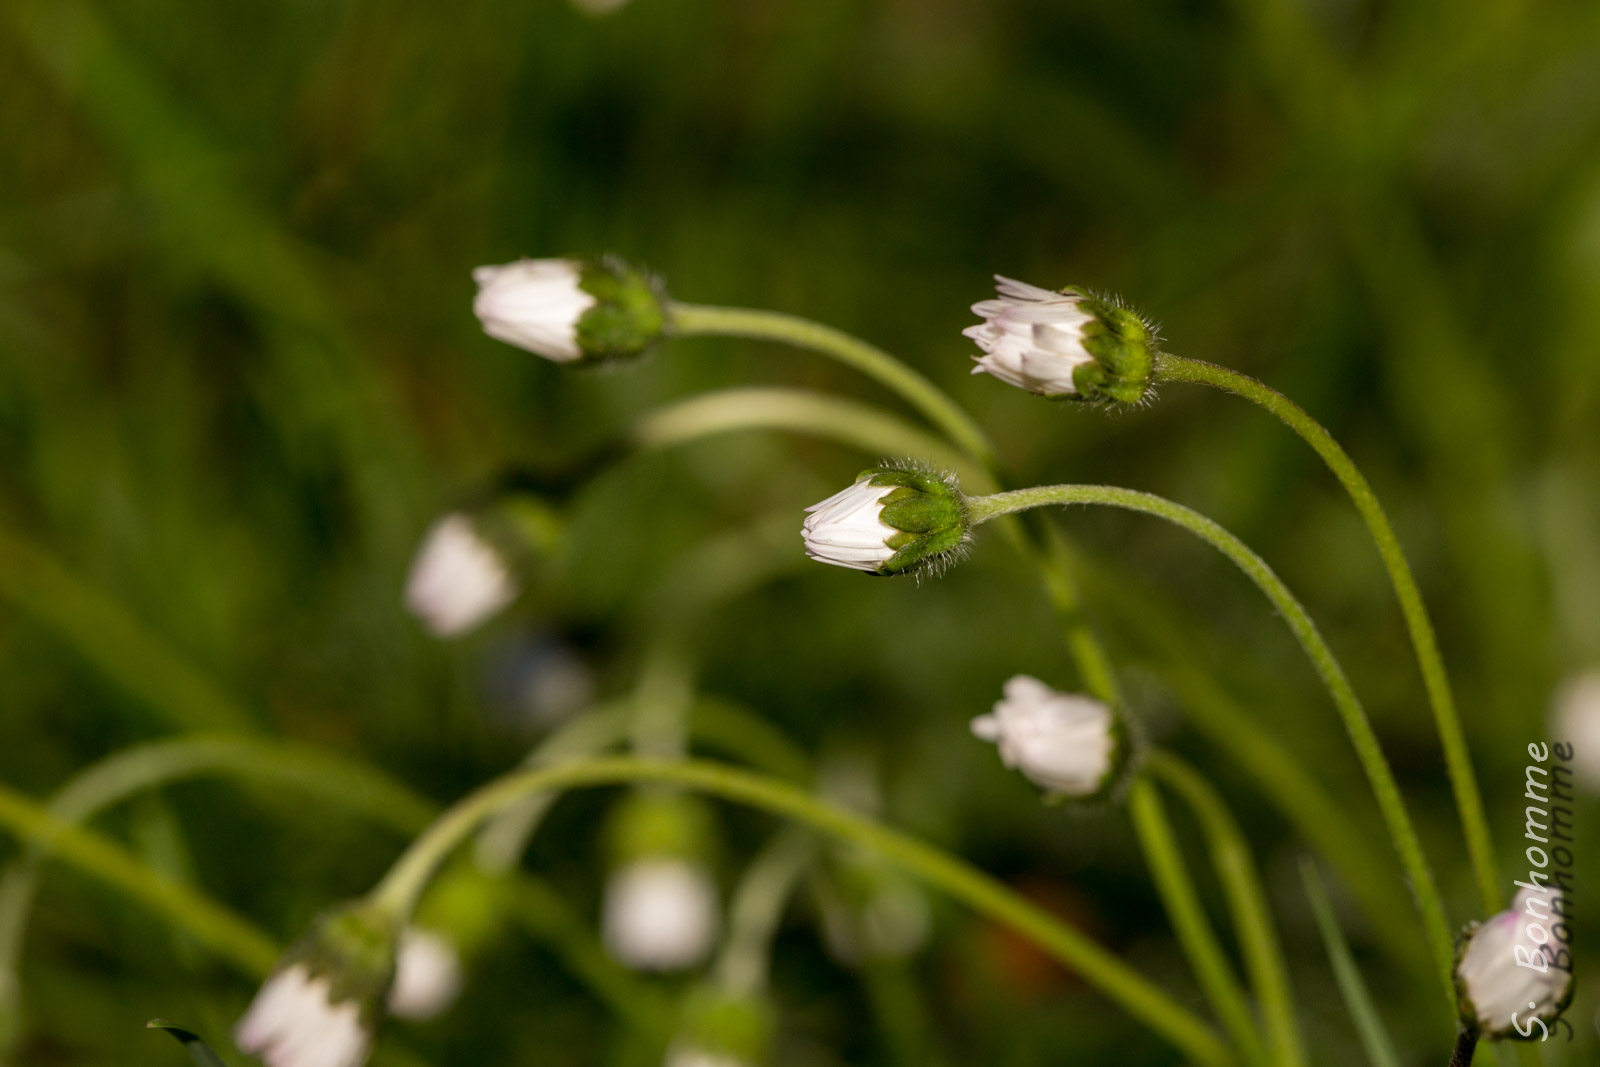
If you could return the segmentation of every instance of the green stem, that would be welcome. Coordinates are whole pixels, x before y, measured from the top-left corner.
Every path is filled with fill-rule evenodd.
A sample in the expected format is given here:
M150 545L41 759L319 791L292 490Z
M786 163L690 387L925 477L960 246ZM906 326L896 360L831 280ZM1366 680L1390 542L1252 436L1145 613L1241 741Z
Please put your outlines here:
M752 995L764 992L767 982L771 945L792 892L814 854L814 845L809 835L793 828L782 832L751 862L736 891L729 912L729 927L724 946L716 965L717 980L725 989L739 994Z
M667 331L681 336L718 335L773 341L821 353L870 377L904 399L962 451L986 467L992 467L995 457L991 446L980 427L968 414L929 380L884 351L836 329L793 316L760 310L704 306L669 302L667 309Z
M1151 982L1085 936L965 862L910 837L812 797L798 788L753 774L707 762L652 762L633 759L606 759L514 773L486 785L453 806L406 851L369 897L376 905L407 916L433 871L484 817L526 796L574 788L649 781L694 789L800 821L837 838L875 850L896 865L1031 940L1180 1049L1196 1063L1221 1065L1230 1061L1228 1051L1211 1028Z
M1186 529L1219 550L1255 583L1283 616L1333 698L1381 810L1393 844L1411 885L1439 976L1453 1010L1453 942L1443 906L1414 827L1375 733L1343 670L1303 606L1266 562L1235 536L1203 515L1159 496L1115 487L1058 485L1007 492L968 500L969 513L975 525L1001 515L1044 505L1091 504L1110 506L1153 515Z
M1336 982L1371 1067L1401 1067L1401 1061L1340 928L1321 878L1311 860L1305 857L1300 864L1306 892L1319 928Z
M1281 945L1271 919L1271 912L1244 835L1217 792L1193 767L1170 752L1158 750L1146 754L1144 769L1183 796L1200 823L1209 844L1216 873L1226 895L1235 930L1266 1029L1272 1062L1282 1067L1298 1067L1306 1062L1304 1047L1294 1014L1293 999Z
M254 977L267 975L278 957L279 949L272 939L243 918L196 891L152 871L119 846L100 836L54 816L41 806L0 783L0 823L29 842L35 842L78 869L114 887L181 928L187 929L201 942Z
M1161 353L1156 360L1156 380L1190 382L1208 385L1244 398L1271 413L1303 439L1321 457L1349 495L1377 547L1398 598L1425 684L1483 906L1488 913L1499 909L1502 895L1489 827L1447 673L1420 589L1386 514L1369 483L1346 452L1321 424L1283 395L1251 377L1220 366Z
M1228 1034L1246 1062L1258 1066L1268 1064L1267 1051L1256 1028L1247 999L1206 916L1157 791L1147 779L1135 779L1128 796L1130 814L1170 922L1201 985Z

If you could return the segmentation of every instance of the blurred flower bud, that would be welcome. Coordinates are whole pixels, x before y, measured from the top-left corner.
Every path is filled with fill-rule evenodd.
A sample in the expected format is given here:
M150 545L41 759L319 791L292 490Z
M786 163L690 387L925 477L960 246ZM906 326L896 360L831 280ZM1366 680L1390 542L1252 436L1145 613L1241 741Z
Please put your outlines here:
M1541 1032L1536 1020L1548 1023L1560 1015L1572 998L1573 979L1564 941L1558 940L1557 933L1566 929L1560 890L1523 889L1518 892L1510 909L1467 927L1458 946L1454 975L1462 1022L1490 1038L1527 1037Z
M802 527L806 554L820 562L862 570L877 575L895 575L949 562L968 540L971 531L964 501L952 478L913 468L875 468L862 472L852 486L805 510L809 513Z
M999 297L974 304L972 310L986 321L962 331L984 351L972 373L988 373L1008 383L1047 397L1092 401L1134 403L1144 398L1152 375L1157 337L1152 326L1112 299L1095 296L1073 286L1054 292L997 275Z
M1110 791L1126 761L1128 747L1120 720L1109 706L1086 696L1062 693L1027 675L1017 675L1004 684L1004 698L995 704L992 713L972 720L971 731L981 739L996 743L1004 765L1017 769L1053 796L1079 798L1099 797Z
M718 889L707 862L713 840L709 809L697 798L674 792L642 789L625 800L613 816L609 830L613 867L606 886L603 907L603 939L614 958L640 970L679 970L699 964L712 949L720 927Z
M501 552L484 537L468 515L454 511L431 525L412 563L405 590L406 605L437 637L452 637L468 632L513 601L519 592L508 564Z
M332 911L319 920L308 934L287 951L234 1030L237 1047L263 1060L270 1067L356 1067L366 1061L395 970L396 924L384 914L359 904Z
M654 283L645 275L609 257L599 261L567 259L525 259L505 265L478 267L472 275L479 287L473 309L488 335L559 363L596 362L628 358L644 353L659 337L664 323L660 300Z
M837 864L836 899L826 900L823 912L823 934L829 953L841 963L855 965L880 960L903 959L915 954L926 942L930 927L929 899L919 885L872 854L850 853Z
M664 1067L757 1067L766 1061L773 1025L770 1007L763 998L708 986L693 991L688 998L678 1032L669 1047Z
M1591 670L1568 679L1557 691L1552 706L1551 727L1555 740L1572 745L1572 768L1579 783L1590 792L1600 792L1600 670Z
M416 926L405 928L400 938L393 983L388 995L388 1011L396 1017L416 1021L426 1021L439 1016L453 1004L460 992L462 981L462 968L459 953L449 938L442 934Z

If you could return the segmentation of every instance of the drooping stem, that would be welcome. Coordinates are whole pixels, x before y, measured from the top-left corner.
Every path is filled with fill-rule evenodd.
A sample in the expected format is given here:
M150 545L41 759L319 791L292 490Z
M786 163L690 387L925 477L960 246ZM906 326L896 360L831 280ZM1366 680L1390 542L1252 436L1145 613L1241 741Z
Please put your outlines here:
M1244 835L1214 788L1193 767L1170 752L1156 749L1145 756L1143 767L1183 797L1199 821L1207 839L1217 876L1225 892L1234 927L1267 1032L1271 1062L1282 1067L1298 1067L1305 1062L1305 1052L1296 1020L1286 966L1268 904Z
M1201 1064L1222 1065L1231 1060L1225 1045L1206 1023L1105 949L964 861L889 828L819 800L796 787L744 771L702 761L656 762L631 759L604 759L513 773L486 785L453 806L404 853L368 899L402 917L408 915L434 870L483 818L525 796L607 784L654 782L697 790L799 821L840 839L877 851L892 863L1027 938Z
M1231 533L1201 514L1159 496L1115 487L1084 485L1058 485L1032 488L968 499L969 516L977 524L1002 515L1044 505L1092 504L1116 507L1156 516L1188 530L1222 552L1256 584L1285 619L1331 695L1369 781L1404 871L1409 879L1445 993L1454 1007L1452 970L1454 950L1444 909L1417 835L1381 746L1345 673L1306 610L1268 564Z
M1200 984L1227 1032L1246 1063L1260 1067L1268 1063L1267 1050L1256 1028L1249 1003L1208 920L1157 791L1149 779L1135 779L1128 796L1130 814L1167 915Z
M772 943L791 893L812 857L815 845L807 834L793 827L782 832L751 862L735 892L729 911L729 926L724 946L716 964L717 981L728 991L743 995L759 994L765 990Z
M713 335L767 340L817 352L859 371L883 385L908 402L957 447L986 467L993 467L994 453L981 429L964 410L927 379L883 350L841 331L802 318L769 311L706 306L669 302L667 306L667 331L680 336Z
M1420 589L1388 518L1369 483L1346 452L1322 425L1282 394L1251 377L1217 365L1161 353L1156 362L1156 380L1190 382L1208 385L1238 395L1274 415L1313 448L1341 483L1360 514L1380 554L1399 601L1425 684L1484 909L1490 913L1501 907L1502 894L1489 827L1447 673Z

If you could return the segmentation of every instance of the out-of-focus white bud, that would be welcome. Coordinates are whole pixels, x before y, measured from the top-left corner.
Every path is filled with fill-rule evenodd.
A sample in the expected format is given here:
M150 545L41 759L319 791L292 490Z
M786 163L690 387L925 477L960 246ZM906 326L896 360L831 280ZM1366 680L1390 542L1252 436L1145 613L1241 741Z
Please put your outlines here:
M1089 697L1059 692L1030 676L1018 674L1003 685L1004 698L995 704L991 714L975 718L970 725L975 737L995 743L1004 764L1022 773L1048 792L1057 796L1081 798L1102 795L1113 786L1126 755L1126 744L1119 719L1109 706Z
M428 531L414 560L405 587L405 600L409 609L438 637L452 637L469 631L509 604L519 592L503 556L477 531L468 515L452 512L437 521Z
M566 259L525 259L503 265L478 267L472 274L479 287L473 308L486 334L558 363L598 362L639 356L660 338L663 325L662 301L651 278L610 257L597 261Z
M972 373L986 373L1015 386L1051 398L1136 403L1146 394L1154 363L1154 330L1136 315L1116 303L1072 286L1055 292L997 275L999 297L976 303L971 309L986 321L962 331L984 351Z
M1600 792L1600 670L1591 670L1568 679L1557 691L1552 704L1551 725L1553 740L1570 744L1573 750L1571 763L1576 779L1589 792Z
M461 959L454 945L445 935L414 926L403 931L399 943L394 981L388 996L389 1013L397 1017L415 1021L425 1021L439 1016L453 1004L459 994L462 983Z
M807 555L821 562L861 570L878 575L893 575L938 564L952 556L967 542L970 525L962 496L950 478L914 468L874 468L862 473L853 485L808 509L802 532Z
M1511 908L1467 929L1458 947L1454 975L1462 1022L1489 1037L1527 1037L1542 1032L1535 1019L1547 1024L1561 1014L1571 999L1573 983L1566 943L1555 936L1566 929L1559 890L1540 891L1523 888L1514 899Z
M703 961L712 947L720 926L717 885L705 866L683 858L665 856L634 859L613 871L607 882L603 907L603 938L612 956L635 969L664 971L685 969Z
M763 996L708 985L693 990L686 999L678 1030L669 1046L663 1067L754 1067L766 1061L774 1024L771 1007Z

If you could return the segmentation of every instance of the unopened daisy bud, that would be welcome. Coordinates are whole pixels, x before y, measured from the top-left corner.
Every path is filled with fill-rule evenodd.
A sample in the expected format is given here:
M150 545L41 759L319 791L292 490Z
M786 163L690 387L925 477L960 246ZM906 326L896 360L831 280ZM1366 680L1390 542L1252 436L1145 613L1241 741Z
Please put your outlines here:
M685 969L703 961L712 948L720 928L719 894L707 861L711 843L710 816L704 804L696 798L673 792L640 791L625 801L613 817L610 832L613 867L606 884L602 920L603 940L613 957L639 970L671 971Z
M1108 705L1086 696L1059 692L1030 676L1017 675L1003 685L1003 699L995 704L992 713L971 720L972 733L981 739L995 743L1005 766L1018 770L1052 796L1067 798L1101 797L1112 789L1127 761L1128 747L1121 719Z
M598 362L639 356L662 335L663 316L658 289L649 277L611 258L595 261L571 259L524 259L506 265L478 267L472 274L479 287L473 309L488 335L559 363Z
M416 1021L426 1021L437 1017L453 1004L460 992L462 981L461 960L456 947L446 935L413 925L405 929L400 938L393 983L388 995L388 1011L396 1017Z
M773 1025L771 1009L763 998L708 986L695 990L688 998L678 1032L669 1046L664 1067L757 1067L766 1061Z
M519 592L510 567L502 552L481 532L475 520L462 512L449 513L430 527L412 563L405 590L406 606L438 637L452 637L471 630L513 601Z
M356 1067L366 1061L395 969L396 924L383 914L357 904L329 913L283 957L235 1028L234 1039L240 1049L261 1059L269 1067Z
M852 854L841 860L837 869L836 899L826 900L823 912L823 933L829 953L842 963L856 965L877 960L903 959L915 954L926 942L930 927L929 899L919 885L871 854Z
M1055 292L997 275L999 297L975 303L971 310L986 321L962 331L984 351L972 373L988 373L1008 383L1047 397L1091 401L1135 403L1144 397L1152 375L1157 339L1152 326L1116 301L1071 286Z
M853 485L808 509L802 532L807 555L818 561L886 576L909 572L950 560L969 539L971 526L964 500L952 478L917 469L875 468L862 472Z
M1557 691L1553 702L1551 720L1553 740L1571 746L1571 767L1579 783L1590 792L1600 793L1600 670L1590 670L1567 680Z
M1523 888L1514 899L1511 908L1467 928L1458 946L1454 974L1462 1023L1490 1038L1539 1036L1570 1002L1574 985L1566 942L1565 911L1559 889L1538 890Z

